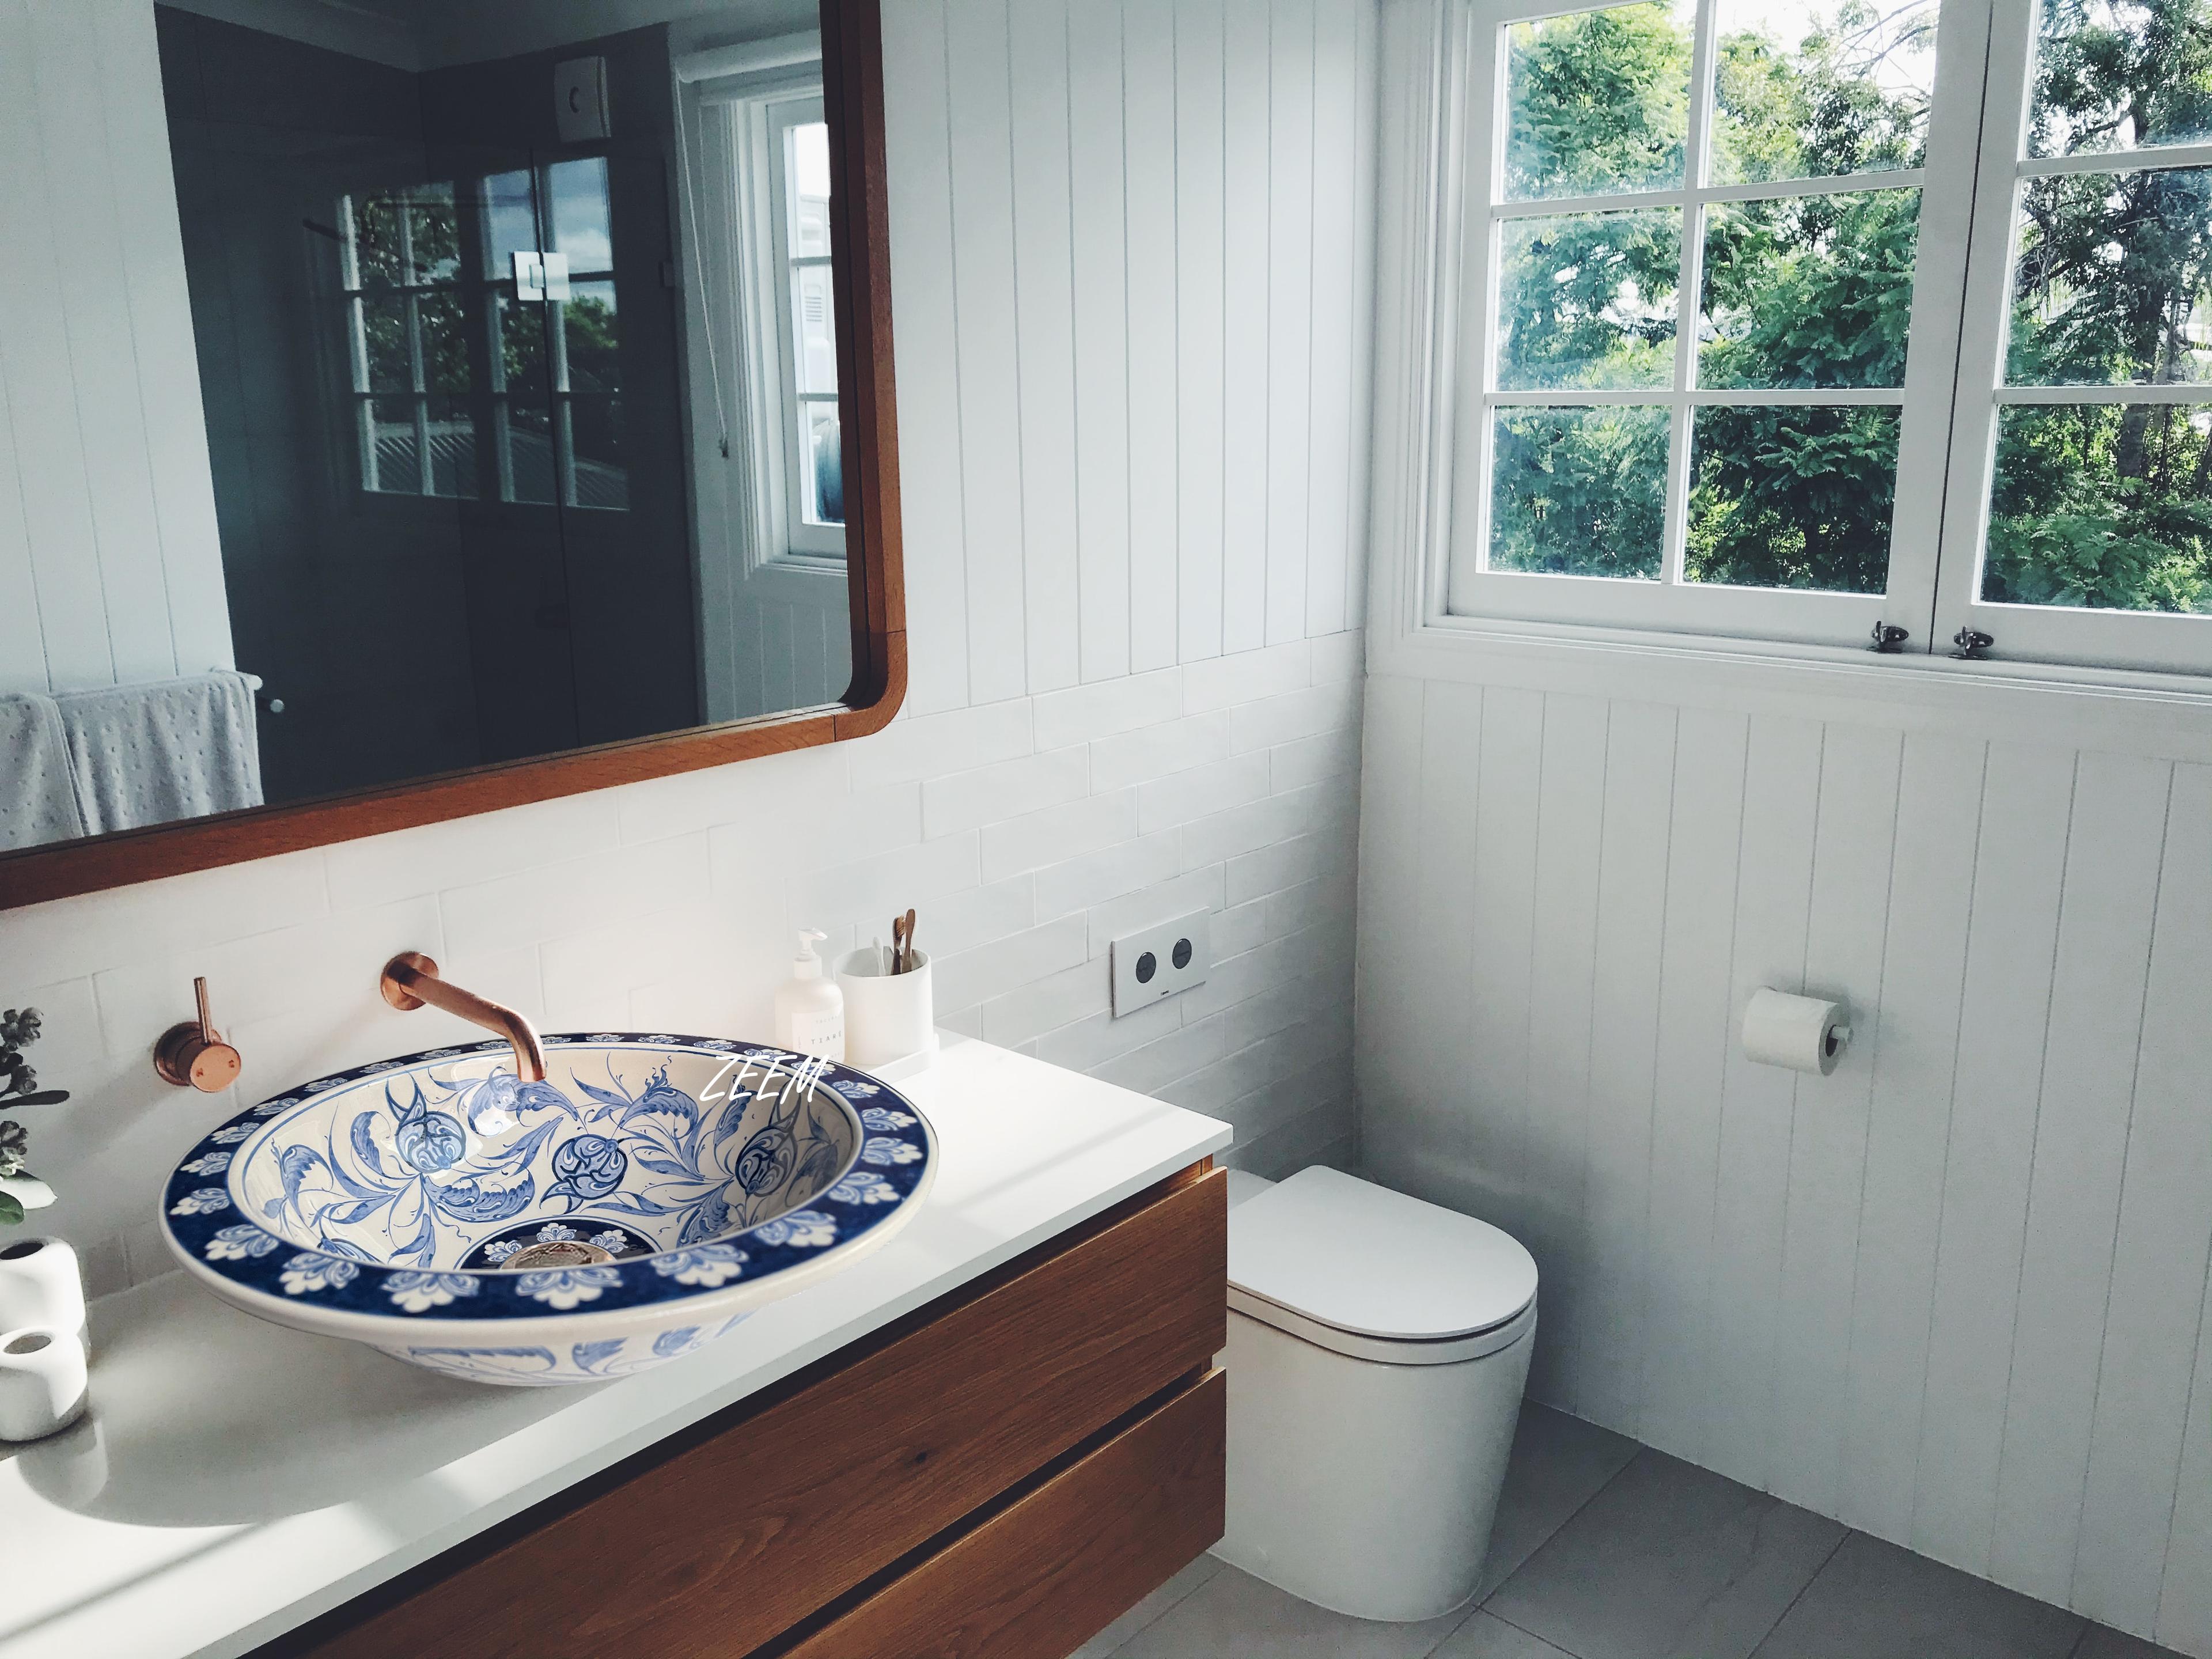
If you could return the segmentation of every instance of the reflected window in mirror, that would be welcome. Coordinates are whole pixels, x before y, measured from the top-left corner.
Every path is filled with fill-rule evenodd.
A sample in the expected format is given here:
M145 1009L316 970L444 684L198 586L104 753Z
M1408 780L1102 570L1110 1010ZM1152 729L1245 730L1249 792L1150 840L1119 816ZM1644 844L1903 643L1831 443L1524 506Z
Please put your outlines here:
M783 70L722 76L698 82L684 182L699 251L706 325L716 346L726 345L744 405L732 410L718 381L712 407L694 406L695 422L724 435L725 457L744 477L733 482L732 495L750 506L753 564L842 562L845 556L845 505L830 246L831 169L818 63Z
M629 471L623 458L619 317L607 161L589 156L478 178L340 197L337 205L343 326L359 441L359 486L365 494L418 495L622 511L629 507ZM477 283L465 284L460 275L472 250L483 250ZM475 362L486 364L484 396L475 397ZM493 477L479 478L479 456L490 460Z
M789 498L799 505L787 537L793 554L843 553L843 497L832 302L829 217L830 182L827 131L819 96L778 102L769 110L774 191L775 262L787 300L780 342Z
M425 185L395 191L339 198L337 207L343 313L363 492L463 498L476 495L475 439L466 403L471 386L460 288L459 225L451 185Z

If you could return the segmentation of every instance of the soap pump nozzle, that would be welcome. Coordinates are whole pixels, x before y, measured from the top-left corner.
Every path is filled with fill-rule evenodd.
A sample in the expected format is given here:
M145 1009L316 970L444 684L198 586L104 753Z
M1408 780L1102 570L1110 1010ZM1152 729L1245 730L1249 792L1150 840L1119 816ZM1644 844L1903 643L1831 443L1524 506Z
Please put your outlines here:
M822 961L813 948L814 942L825 939L826 933L815 930L803 929L798 934L799 945L793 964L793 977L799 979L818 979L822 974Z

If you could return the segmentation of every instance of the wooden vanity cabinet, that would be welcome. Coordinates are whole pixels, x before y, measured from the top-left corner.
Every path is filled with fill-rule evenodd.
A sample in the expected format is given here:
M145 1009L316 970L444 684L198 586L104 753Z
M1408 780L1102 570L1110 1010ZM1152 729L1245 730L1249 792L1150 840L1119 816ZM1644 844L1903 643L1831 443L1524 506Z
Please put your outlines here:
M1211 1360L1225 1343L1226 1186L1209 1158L840 1352L262 1649L255 1659L1060 1659L1217 1540L1223 1530L1225 1389Z

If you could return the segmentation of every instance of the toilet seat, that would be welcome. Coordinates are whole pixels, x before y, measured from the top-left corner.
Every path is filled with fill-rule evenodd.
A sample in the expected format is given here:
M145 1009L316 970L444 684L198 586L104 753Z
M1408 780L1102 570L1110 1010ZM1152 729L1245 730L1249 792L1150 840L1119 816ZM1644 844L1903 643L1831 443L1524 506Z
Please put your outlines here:
M1535 1322L1538 1274L1534 1260L1518 1241L1488 1223L1315 1165L1237 1205L1230 1214L1228 1304L1233 1310L1346 1356L1396 1364L1437 1364L1480 1358L1518 1342Z

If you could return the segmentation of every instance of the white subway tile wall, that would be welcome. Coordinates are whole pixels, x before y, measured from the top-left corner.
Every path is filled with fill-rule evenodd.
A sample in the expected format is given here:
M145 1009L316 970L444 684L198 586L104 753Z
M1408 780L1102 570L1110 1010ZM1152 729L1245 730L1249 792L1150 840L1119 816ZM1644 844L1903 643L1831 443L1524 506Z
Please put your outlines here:
M155 1193L174 1158L214 1122L269 1093L336 1066L456 1038L468 1030L431 1009L401 1016L378 999L375 970L396 950L425 950L457 981L519 1006L550 1030L605 1027L763 1034L799 926L823 927L836 953L886 936L893 908L916 906L944 1024L1229 1119L1240 1132L1231 1161L1276 1174L1318 1156L1348 1157L1356 776L1297 786L1139 836L1131 800L1152 782L1121 750L1123 783L1089 794L1089 744L1007 757L1008 732L1034 729L1000 703L909 721L856 743L550 803L0 915L9 1005L36 1004L50 1016L40 1071L77 1098L38 1124L39 1165L64 1195L50 1222L87 1248L99 1291L167 1268L150 1218ZM1202 906L1216 911L1218 960L1205 986L1121 1022L1109 1018L1107 946L1115 934ZM154 1080L148 1055L154 1036L188 1012L192 976L210 978L218 1023L247 1057L246 1077L219 1097L178 1091ZM893 766L922 727L955 758L1003 757L917 783L854 787ZM1306 848L1261 890L1227 908L1230 868L1261 850ZM1036 798L996 783L1031 765L1073 800L995 823L988 817ZM924 837L923 787L973 807ZM1016 874L993 874L992 846L1034 848ZM1231 711L1299 697L1290 690ZM1180 669L1155 677L1179 695Z
M917 908L945 1024L1216 1112L1240 1126L1232 1160L1272 1172L1351 1151L1350 1013L1361 659L1376 12L1370 0L1312 0L1291 14L1203 0L1121 9L1083 0L904 0L884 9L911 684L902 718L869 738L0 915L0 1000L50 1014L40 1068L77 1098L35 1126L37 1164L64 1195L45 1220L87 1249L95 1291L167 1270L151 1215L162 1173L210 1124L264 1094L338 1066L459 1036L445 1015L394 1013L375 994L375 970L394 949L426 950L458 981L520 1007L550 1030L606 1026L763 1033L799 926L821 927L839 951L885 934L893 909ZM0 3L0 62L36 65L41 96L159 109L150 7L143 0L74 0L98 29L37 33ZM1201 995L1109 1019L1106 950L1115 934L1202 904L1215 909L1216 979ZM71 402L65 379L15 385L14 333L0 340L0 586L75 556L59 526L24 543L5 502ZM193 975L209 975L217 1019L247 1060L238 1090L210 1098L159 1085L148 1060L154 1036L188 1011ZM53 155L1 111L0 172L76 201L135 204L152 169L112 174L106 152ZM112 286L76 279L112 243L32 244L12 232L0 252L0 310L15 318ZM139 396L166 421L198 419L189 350L156 377L142 352ZM184 299L179 259L135 267L174 317ZM1273 152L1224 111L1261 111L1293 143ZM4 424L9 394L40 394L38 422ZM120 465L149 465L137 436L118 432ZM176 230L133 207L129 221L158 240Z

